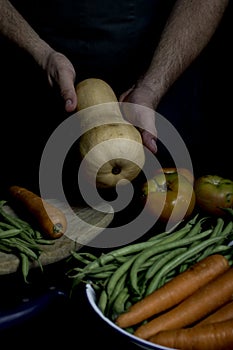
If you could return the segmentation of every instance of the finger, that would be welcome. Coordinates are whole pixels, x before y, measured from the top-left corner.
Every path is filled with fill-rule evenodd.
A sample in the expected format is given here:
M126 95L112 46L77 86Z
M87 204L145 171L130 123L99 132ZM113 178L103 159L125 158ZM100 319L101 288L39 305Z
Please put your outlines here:
M134 87L131 87L131 88L121 94L119 98L119 102L123 102L123 101L127 102L127 96L131 95L130 94L134 89Z
M142 139L144 146L148 148L153 154L157 153L157 147L156 140L155 136L148 132L149 131L143 130L141 132Z
M60 79L60 87L61 95L65 102L65 109L67 112L71 112L75 110L77 106L77 96L74 85L74 75L72 74L68 75L67 73L66 76L62 79Z
M63 98L64 98L65 102L65 109L67 113L72 112L76 110L77 106L77 96L74 87L73 88L69 88L71 89L67 91L66 92Z

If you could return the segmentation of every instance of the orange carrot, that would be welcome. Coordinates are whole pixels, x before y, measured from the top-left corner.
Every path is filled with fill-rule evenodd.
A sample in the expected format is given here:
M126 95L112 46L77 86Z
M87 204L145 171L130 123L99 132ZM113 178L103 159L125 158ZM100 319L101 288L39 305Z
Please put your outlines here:
M212 323L225 321L231 319L233 320L233 301L231 301L221 307L213 313L206 317L195 325L196 326L201 326L205 324L209 324Z
M44 234L50 238L54 239L62 236L66 230L67 226L67 222L66 218L64 214L61 210L54 206L50 204L39 196L25 188L16 185L9 188L9 192L11 196L15 201L15 204L21 205L22 210L26 210Z
M175 277L163 286L141 300L134 304L124 313L118 316L116 320L117 325L123 328L129 327L147 319L150 317L168 309L174 306L192 294L202 286L221 274L229 268L228 260L220 254L214 254L216 255L209 256Z
M204 325L199 327L195 327L163 331L160 332L148 339L151 342L168 347L184 350L229 350L233 349L233 318L231 320L209 324Z
M231 300L233 292L233 268L230 268L222 274L199 289L179 304L172 309L153 319L147 323L138 327L133 335L146 339L163 330L182 328L193 324L204 317Z

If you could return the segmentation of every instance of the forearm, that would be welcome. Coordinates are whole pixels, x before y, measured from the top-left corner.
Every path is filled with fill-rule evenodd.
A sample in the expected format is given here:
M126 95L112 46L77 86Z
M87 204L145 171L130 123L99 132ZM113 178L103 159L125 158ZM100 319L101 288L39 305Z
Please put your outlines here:
M35 60L39 65L43 67L45 63L45 57L48 57L53 50L45 41L41 39L37 33L34 30L8 0L0 0L0 31L3 35L23 49L27 51Z
M175 81L201 52L210 40L216 29L228 4L229 0L178 0L173 10L162 35L161 40L155 52L149 68L139 83L140 86L143 86L150 90L155 98L154 103L156 107L160 100L170 87Z

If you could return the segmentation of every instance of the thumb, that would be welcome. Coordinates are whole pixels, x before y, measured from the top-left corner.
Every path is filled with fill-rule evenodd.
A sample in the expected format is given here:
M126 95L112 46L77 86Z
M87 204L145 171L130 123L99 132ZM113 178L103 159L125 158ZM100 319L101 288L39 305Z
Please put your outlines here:
M75 89L74 83L75 77L75 73L74 69L65 71L66 74L62 75L61 73L59 81L61 95L65 103L65 108L66 112L73 112L77 107L77 95Z
M77 96L74 88L75 87L71 88L64 93L63 98L65 102L65 108L66 112L73 112L77 107Z
M75 90L74 83L72 78L68 79L66 79L63 83L61 89L61 94L65 103L65 108L66 112L72 112L76 109L77 105L77 95Z

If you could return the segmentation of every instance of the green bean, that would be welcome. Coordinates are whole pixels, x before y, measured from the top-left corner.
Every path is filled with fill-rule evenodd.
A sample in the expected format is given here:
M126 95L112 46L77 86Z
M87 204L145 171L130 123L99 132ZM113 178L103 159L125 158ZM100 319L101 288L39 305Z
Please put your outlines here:
M175 225L175 228L156 235L149 239L149 241L158 241L162 240L167 237L169 237L168 238L172 236L173 237L176 233L179 237L180 234L184 233L184 234L189 232L196 223L196 221L198 217L198 215L195 216L195 217L186 223L186 225L178 230L174 231L174 230L180 223Z
M229 251L232 253L232 257L233 255L232 247L227 245L220 245L218 246L217 246L213 249L212 254L216 254L219 253L223 254L224 252L224 254Z
M71 251L71 255L77 260L87 265L92 261L96 259L97 258L93 255L86 253L78 253L75 251ZM88 258L89 258L89 259L85 259ZM91 261L90 259L91 258Z
M20 253L24 253L25 254L32 259L38 260L38 254L37 254L31 249L25 245L21 244L16 241L11 240L13 239L9 239L5 238L7 239L2 239L3 242L1 243L6 243L9 247L16 248Z
M71 254L75 259L82 261L80 259L80 257L84 257L88 259L84 262L86 263L90 263L90 261L93 261L97 259L98 258L94 255L90 253L86 252L78 252L74 250L73 251L72 249Z
M202 218L198 221L196 222L198 215L196 215L194 219L191 222L193 224L190 224L190 222L184 227L185 230L185 228L189 229L185 232L187 233L186 237L192 237L198 234L199 233L201 233L202 226L203 220L204 222L207 218L206 217ZM176 237L176 233L170 237L173 238L173 237L175 238L170 240L173 241L177 239L179 239L185 236L186 235L177 235Z
M168 274L167 274L163 276L162 277L159 282L157 289L164 285L166 283L174 278L177 274L177 269L175 268L173 269L171 269ZM143 297L146 296L146 293L144 293Z
M173 231L173 229L172 229L168 231L164 231L160 233L154 233L152 237L148 238L148 241L158 241L165 238L166 237L170 236L170 235ZM182 230L184 229L183 227Z
M34 230L29 223L23 220L18 217L6 212L3 207L6 202L2 200L0 210L0 215L8 222L2 223L1 224L1 225L5 225L6 228L8 224L9 229L11 226L15 228L21 229L22 233L24 232L24 239L34 238L38 237L37 236L38 231ZM39 238L42 238L41 232Z
M126 256L117 256L113 259L117 262L115 263L121 264L125 262L127 259L128 261L129 256L128 255Z
M20 255L21 267L22 272L25 283L28 283L28 279L27 281L29 270L29 260L27 255L21 252L19 255Z
M102 267L106 265L112 261L121 262L123 265L123 263L128 261L131 256L133 256L128 253L129 250L127 246L127 250L121 248L108 254L103 255L85 266L80 273L72 275L71 273L74 268L73 268L67 273L68 277L76 279L77 280L73 282L73 288L74 288L81 282L84 277L89 275L91 271L96 269L98 267ZM139 250L139 252L144 249L141 248L149 245L145 245L144 242L138 247L137 248L138 244L135 244L132 250L135 251ZM123 253L127 252L129 256L124 256L120 255L123 251ZM149 243L150 247L151 243ZM141 249L136 249L139 248Z
M91 273L88 277L91 279L96 279L94 280L99 279L104 280L108 278L112 275L112 271L102 271L104 272L94 273L92 276Z
M145 276L145 280L147 280L153 277L156 272L165 264L171 259L183 252L187 250L186 246L181 248L178 248L173 250L170 252L166 252L164 258L159 259L158 263L153 265L148 269L146 274Z
M11 243L15 244L15 248L16 246L20 247L24 247L30 249L36 253L37 254L41 253L42 251L41 247L33 241L31 242L26 241L18 237L13 237L10 239Z
M232 222L230 222L224 227L224 222L222 218L218 218L217 221L217 223L212 234L211 233L211 237L221 236L222 238L222 240L221 241L216 243L216 246L211 246L207 248L206 252L203 253L203 255L207 256L213 253L214 249L217 248L218 248L219 244L223 243L226 239L227 236L232 232L233 224Z
M233 223L228 223L224 229L223 219L218 219L215 226L211 224L211 228L203 231L203 224L210 217L202 217L200 220L198 214L183 227L177 229L178 225L170 232L163 232L152 237L146 241L125 246L114 250L99 257L92 256L92 258L75 252L77 259L85 267L77 269L71 269L67 276L73 278L72 290L81 282L91 282L96 291L98 291L99 299L103 298L103 302L101 301L103 313L111 318L118 311L122 310L135 299L140 300L141 297L146 295L162 285L179 273L183 272L202 257L209 252L215 253L217 252L229 257L229 261L233 262L233 255L228 245L230 237L233 227ZM123 300L120 305L119 300Z
M24 231L21 232L18 238L20 240L26 244L30 243L28 244L35 246L36 246L35 239L33 239L29 234L28 236L28 232L24 230Z
M69 277L73 278L70 294L71 295L73 291L80 283L85 282L83 283L87 283L90 281L85 281L84 279L86 275L84 274L80 273L74 276L70 275Z
M158 244L160 243L165 244L181 239L186 236L187 236L190 230L191 229L187 227L182 229L181 229L178 231L171 234L167 237L165 237L162 239L153 242Z
M228 255L224 255L224 257L228 260L229 266L232 266L233 263L232 254Z
M163 258L163 257L167 255L167 252L163 252L159 254L158 254L154 256L153 256L144 262L144 263L139 269L139 271L144 271L145 269L148 270L152 265L156 264L156 262Z
M172 252L167 252L165 253L163 258L159 259L157 263L152 265L145 275L144 277L143 275L143 281L142 285L139 290L140 290L140 296L143 296L145 292L146 288L147 283L148 285L148 280L149 280L166 264L172 259L176 257L178 255L186 251L187 251L188 248L186 247L182 247L171 251Z
M94 271L98 272L99 271L115 271L123 264L116 263L118 262L113 261L112 263L107 264L103 266L97 267L93 270L89 271L92 273Z
M177 272L175 268L174 270L172 270L170 274L162 277L158 285L157 289L161 287L166 283L167 283L173 279L177 274Z
M73 273L76 272L83 272L83 268L81 267L72 267L71 269L66 272L66 273L70 278L71 274L74 276Z
M112 294L116 285L121 277L122 277L122 275L126 273L136 258L137 256L138 255L131 257L114 272L111 277L107 285L106 290L109 298Z
M0 242L0 252L8 253L12 253L12 248L7 246L8 245L5 245Z
M103 254L98 258L88 264L84 267L84 273L88 273L88 271L95 268L95 267L102 266L114 260L114 259L117 260L124 261L128 259L130 255L136 254L143 251L147 248L153 246L154 242L153 239L156 240L164 236L168 236L169 235L171 230L167 232L164 232L149 239L147 241L133 244L119 248L109 253ZM182 229L173 233L173 235L177 233L177 235L180 235L179 231L186 232L192 227L196 221L198 217L198 215L195 216L195 217L188 222L186 224Z
M127 255L131 255L135 253L138 253L147 249L148 248L154 247L156 243L152 241L148 240L149 241L138 243L133 244L115 250L115 251L105 254L102 255L98 258L86 266L84 268L85 272L94 268L98 266L101 266L108 263L109 262L120 256ZM207 233L203 233L204 236L208 233L205 231ZM177 242L174 242L174 243L176 247ZM179 233L176 234L180 234L180 231ZM189 238L192 239L194 238Z
M159 234L156 234L149 238L148 241L155 242L155 241L157 242L164 239L164 238L169 237L170 237L171 233L172 234L174 233L169 231L165 231ZM174 232L182 231L186 231L187 228L185 227L184 227L179 230Z
M189 232L187 236L188 237L192 237L202 232L202 226L203 222L207 220L208 218L209 217L204 217L200 219L196 224ZM198 241L194 241L190 246L190 248L194 247L196 245L200 243ZM212 233L211 234L212 236Z
M181 254L177 257L169 262L168 264L164 265L161 269L154 277L151 281L146 291L146 295L150 294L152 292L158 288L158 285L160 280L162 276L166 275L169 271L171 269L173 269L178 266L189 258L196 255L198 253L205 249L207 247L219 241L221 239L218 237L212 237L214 238L210 238L207 240L202 242L198 245Z
M15 230L15 226L7 223L6 222L2 222L1 220L0 225L0 227L3 229L13 229L14 228Z
M215 237L221 234L221 232L223 228L224 223L223 219L219 217L218 219L217 217L217 222L214 228L212 233L211 233L210 237ZM210 255L213 248L211 245L210 248L209 246L203 254L203 257L206 256ZM219 244L218 242L217 244Z
M29 232L28 233L34 236L35 235L35 231L32 227L27 221L23 220L20 218L16 216L12 217L14 223L17 223L20 227L21 225L21 228L25 229Z
M116 270L117 269L119 265L113 264L107 264L109 265L100 266L102 267L97 267L94 269L90 270L88 274L86 275L91 276L92 276L96 274L97 273L109 271L111 272Z
M7 222L7 223L11 224L15 227L19 228L20 229L22 228L20 224L16 221L15 217L10 214L7 214L4 210L2 206L0 209L0 213L2 216Z
M36 243L40 245L53 245L55 244L54 240L49 239L45 239L41 238L39 240L39 238L35 240Z
M208 236L212 231L211 229L210 229L189 238L184 238L179 241L177 241L165 244L155 244L149 248L144 250L141 254L138 255L137 259L135 259L130 271L130 278L132 287L136 293L140 293L139 292L137 285L137 274L140 267L146 260L152 256L162 252L168 251L172 249L178 248L184 246L186 246L197 240L197 241Z
M110 309L112 305L115 300L115 299L120 292L125 286L126 281L127 277L127 274L124 274L119 278L118 282L115 287L113 291L111 296L108 299L108 310Z
M231 216L233 216L233 208L229 208L231 207L227 208L220 208Z
M224 226L224 220L220 217L217 218L217 223L215 227L211 236L214 237L218 236L222 231Z
M0 240L4 238L9 238L17 236L21 231L21 229L13 228L3 231L0 232Z
M133 244L129 246L125 246L114 251L110 253L107 253L102 255L94 261L84 267L84 272L87 272L92 269L99 266L102 266L112 261L120 256L127 255L132 255L133 253L137 253L142 251L143 250L147 247L149 247L153 245L153 243L151 242L145 241L147 242L137 243Z
M233 227L233 222L232 221L228 222L228 223L222 231L221 234L221 235L225 236L223 235L227 235L231 233L232 233Z
M103 289L100 294L97 305L98 305L99 308L104 315L105 313L105 312L108 300L108 297L106 292L105 289Z
M212 247L213 246L207 247L211 249L207 249L202 253L197 260L198 261L199 261L212 254L216 254L221 253L223 255L229 251L232 252L231 256L233 256L232 248L233 247L231 247L227 245L220 245L216 244Z
M161 287L171 279L173 277L163 276L162 276L158 284L157 289ZM148 293L145 293L145 295L148 295Z
M125 304L130 295L127 287L124 287L120 292L116 298L113 304L112 309L112 314L113 312L112 318L113 318L118 315L124 312L125 310Z
M101 266L111 261L120 257L120 259L124 256L133 255L131 254L137 253L153 245L154 244L153 239L154 238L158 238L163 235L168 235L170 231L169 232L165 232L161 234L151 238L144 242L137 243L122 247L115 250L109 253L103 254L87 266L84 268L91 269L97 266ZM196 220L197 216L196 217L188 222L182 230L182 232L186 231L186 229L191 227Z
M73 279L73 283L72 288L75 288L79 283L89 281L94 281L95 279L95 284L97 279L98 280L100 280L97 283L104 284L105 284L106 280L112 275L112 271L108 271L96 273L93 276L82 273L82 269L80 268L79 270L75 270L79 272L75 273L74 269L73 269L69 272L68 277Z
M181 264L179 269L179 273L181 273L185 271L186 269L187 271L187 269L189 265L190 264L185 263L183 264Z
M201 218L193 227L192 227L187 236L190 237L194 236L199 233L201 232L202 228L202 226L203 222L207 220L208 218L206 217Z
M43 237L43 236L40 231L36 230L34 230L34 235L33 236L35 240L40 239Z
M16 255L20 259L24 281L27 282L27 277L29 270L30 265L29 262L30 261L36 260L42 271L43 267L39 258L42 251L41 245L50 244L54 244L54 241L50 240L44 239L42 234L36 230L27 222L12 214L7 212L4 207L7 201L0 201L0 251L6 253L10 253Z

